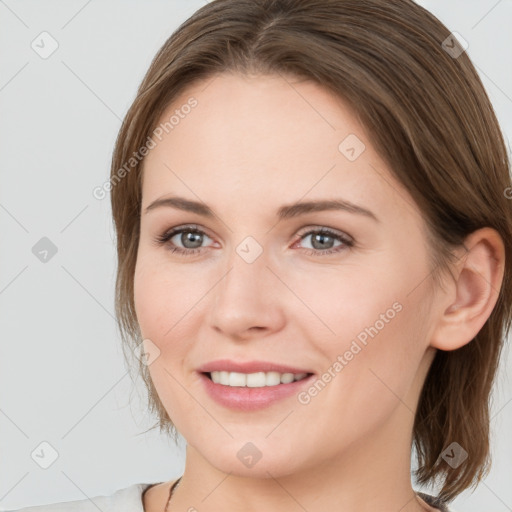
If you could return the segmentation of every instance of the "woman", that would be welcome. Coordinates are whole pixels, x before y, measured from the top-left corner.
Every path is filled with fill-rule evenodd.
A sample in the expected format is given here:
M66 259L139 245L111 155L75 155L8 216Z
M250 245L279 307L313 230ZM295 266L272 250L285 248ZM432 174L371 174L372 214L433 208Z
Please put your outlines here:
M150 410L157 413L160 430L187 439L184 476L168 482L133 485L110 496L66 504L66 510L202 511L235 510L451 511L450 501L484 477L489 464L489 396L512 315L512 213L507 193L510 189L509 162L500 128L479 77L460 43L437 18L410 0L216 0L203 7L177 29L156 55L123 122L114 151L110 184L119 263L116 290L116 310L127 358L139 353L139 369L148 387ZM413 490L411 483L411 447L417 456L416 482L440 487L436 495ZM54 511L58 505L33 509Z

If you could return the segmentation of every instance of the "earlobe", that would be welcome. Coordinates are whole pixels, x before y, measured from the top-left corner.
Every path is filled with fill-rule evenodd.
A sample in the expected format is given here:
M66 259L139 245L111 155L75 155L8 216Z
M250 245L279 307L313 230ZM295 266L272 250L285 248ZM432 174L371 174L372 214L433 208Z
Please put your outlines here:
M476 231L467 237L464 244L467 250L466 254L459 260L454 276L458 279L447 288L451 291L451 297L446 294L442 297L446 301L439 307L440 315L434 319L436 326L431 339L431 346L446 351L454 350L467 344L477 335L491 314L498 298L503 279L505 251L503 241L496 230L486 227Z

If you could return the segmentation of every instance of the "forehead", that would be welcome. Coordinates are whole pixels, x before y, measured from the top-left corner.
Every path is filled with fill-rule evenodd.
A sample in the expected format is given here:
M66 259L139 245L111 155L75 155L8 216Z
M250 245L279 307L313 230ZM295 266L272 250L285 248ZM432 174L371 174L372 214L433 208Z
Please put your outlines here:
M249 160L253 162L280 156L279 161L294 163L306 157L309 161L318 161L320 151L330 158L339 156L338 145L341 137L351 134L357 135L360 139L367 139L363 128L342 100L315 82L302 80L287 75L244 75L224 73L194 84L181 93L167 108L159 121L159 126L165 128L165 123L173 117L173 127L167 126L166 133L162 134L169 144L160 144L154 152L159 156L174 156L175 162L185 153L184 146L198 148L197 152L186 158L203 158L206 154L211 159L222 159L225 163ZM197 103L192 109L188 105L192 102ZM247 150L253 150L252 154L247 154Z
M372 205L376 210L394 207L405 193L393 179L372 146L366 132L349 106L333 93L316 83L287 75L256 75L220 74L186 88L168 107L160 119L160 127L168 126L144 161L143 200L144 206L156 198L172 193L201 199L210 204L209 198L223 202L228 199L241 205L262 201L276 205L296 201L306 195L310 199L338 196Z

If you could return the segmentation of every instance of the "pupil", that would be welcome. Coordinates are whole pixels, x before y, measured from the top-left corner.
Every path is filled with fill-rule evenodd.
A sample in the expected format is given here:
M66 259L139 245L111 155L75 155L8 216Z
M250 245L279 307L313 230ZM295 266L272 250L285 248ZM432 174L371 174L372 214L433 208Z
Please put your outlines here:
M316 234L313 238L313 242L312 244L314 248L323 249L325 249L325 239L331 239L332 242L332 237L328 236L330 235L320 234ZM315 247L315 245L318 239L320 240L320 245L319 247ZM324 244L323 246L321 245Z
M202 238L202 234L198 233L187 232L182 234L182 241L183 245L187 248L196 248L201 246ZM192 247L187 245L188 241L192 243ZM194 241L195 236L196 240Z

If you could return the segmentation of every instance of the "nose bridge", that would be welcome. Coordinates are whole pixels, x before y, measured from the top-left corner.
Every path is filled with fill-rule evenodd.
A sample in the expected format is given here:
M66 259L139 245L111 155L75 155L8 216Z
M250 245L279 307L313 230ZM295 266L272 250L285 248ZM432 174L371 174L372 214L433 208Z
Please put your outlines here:
M252 237L245 237L233 250L227 261L227 268L224 276L214 289L214 304L211 312L212 316L211 320L213 325L227 333L241 332L254 327L269 327L276 321L278 312L277 298L275 287L279 284L271 282L276 280L274 275L267 267L269 263L268 255L261 244Z
M237 299L245 300L246 295L251 298L257 298L258 295L265 291L265 284L268 280L267 274L272 274L267 267L268 263L267 251L265 251L263 246L253 236L247 236L237 245L233 249L228 261L228 272L223 281L220 287L223 295L227 295Z

